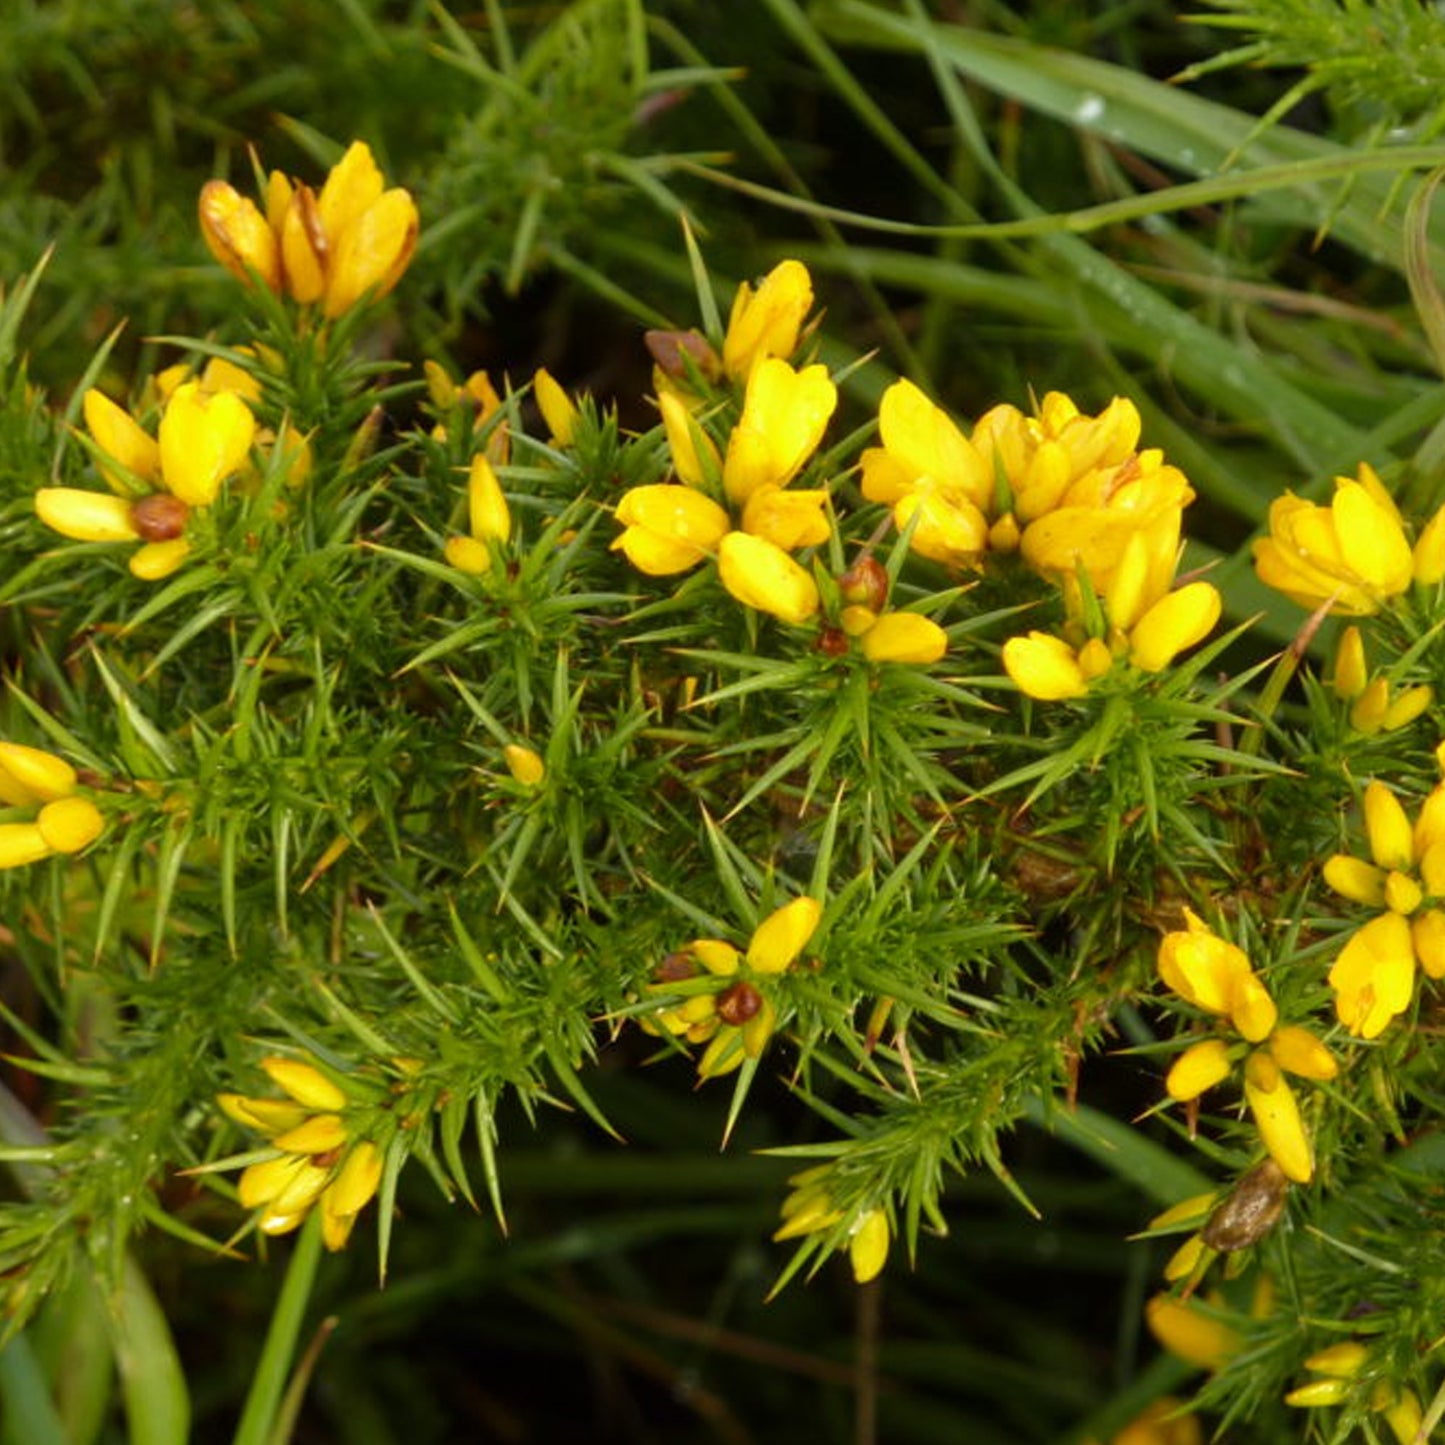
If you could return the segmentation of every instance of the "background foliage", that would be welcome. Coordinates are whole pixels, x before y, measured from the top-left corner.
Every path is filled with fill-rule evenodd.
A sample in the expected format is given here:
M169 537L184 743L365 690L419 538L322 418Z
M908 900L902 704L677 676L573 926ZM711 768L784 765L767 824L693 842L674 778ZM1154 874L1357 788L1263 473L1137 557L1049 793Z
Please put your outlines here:
M572 390L618 400L623 427L651 427L642 325L693 325L697 300L678 217L687 216L722 294L787 255L807 261L826 307L822 358L848 372L841 435L867 420L889 381L909 375L958 415L1060 389L1091 411L1124 394L1197 490L1191 561L1216 560L1230 621L1265 615L1229 660L1244 668L1295 633L1300 615L1256 586L1244 545L1286 487L1312 494L1369 459L1421 513L1442 487L1438 221L1409 247L1404 208L1437 129L1442 21L1422 4L1222 3L1199 15L1167 3L1022 5L823 0L574 0L573 4L225 3L179 8L131 0L30 0L0 12L0 273L10 284L0 543L15 542L86 383L117 390L176 358L164 335L234 337L235 284L204 253L193 218L199 185L217 175L249 187L253 145L265 166L315 175L358 135L417 197L424 225L417 260L368 344L378 361L438 357L460 376L481 366L521 382L545 364ZM1125 1239L1186 1189L1160 1130L1106 1148L1107 1127L1158 1102L1157 1068L1122 1049L1152 1038L1148 1021L1126 1013L1084 1067L1082 1112L1027 1118L998 1168L1040 1212L1033 1220L987 1168L948 1183L950 1232L861 1292L835 1266L766 1300L785 1255L765 1242L794 1162L760 1152L835 1137L781 1080L759 1079L723 1155L727 1088L694 1092L686 1060L655 1062L636 1031L594 1030L556 1006L558 1058L598 1051L584 1090L628 1146L545 1097L498 1096L507 1238L487 1210L446 1203L420 1169L404 1178L383 1292L368 1245L321 1261L303 1337L333 1319L293 1423L297 1441L557 1440L586 1427L597 1440L870 1439L1012 1441L1108 1438L1145 1398L1190 1377L1141 1333L1165 1246ZM179 1340L197 1439L237 1437L283 1271L215 1257L153 1229L137 1236L126 1320L155 1376L110 1377L106 1313L83 1279L0 1357L4 1440L166 1440L168 1360L146 1278ZM51 1127L70 1084L109 1128L122 1184L149 1145L134 1103L273 982L262 971L196 988L176 959L148 985L197 1013L195 1033L169 1029L119 1087L78 1054L36 1072L35 1054L105 1037L134 1001L99 990L47 997L0 913L0 945L15 1099ZM370 717L357 767L378 816L392 814L392 756L431 704L421 686L397 718ZM413 617L380 610L354 622L358 670L423 642ZM193 1180L168 1179L157 1204L213 1235L228 1228ZM560 723L573 687L548 666L532 680L539 737ZM1228 1438L1270 1440L1315 1426L1265 1400ZM645 776L597 777L622 825L655 805ZM43 681L77 709L111 712L137 681L78 697L62 655ZM198 806L242 820L255 812L244 779L218 777ZM0 646L15 659L33 642L16 607L0 610ZM44 1417L43 1380L69 1378L64 1433ZM392 427L423 421L418 386L394 394ZM228 722L216 714L191 739L199 758ZM229 670L232 644L219 629L201 642ZM391 434L359 475L378 486ZM289 844L300 857L325 845L319 831ZM578 666L622 673L601 648ZM141 1221L157 1211L116 1184ZM277 845L234 834L240 853Z

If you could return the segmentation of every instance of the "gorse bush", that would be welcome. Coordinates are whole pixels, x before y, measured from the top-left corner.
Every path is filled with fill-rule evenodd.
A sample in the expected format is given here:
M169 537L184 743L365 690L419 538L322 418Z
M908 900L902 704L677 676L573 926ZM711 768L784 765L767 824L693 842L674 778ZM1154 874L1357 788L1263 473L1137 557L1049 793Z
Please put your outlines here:
M983 148L978 163L1017 218L989 223L940 181L940 255L801 245L736 288L718 286L690 226L658 272L690 282L692 314L636 329L626 373L651 370L645 395L595 396L545 369L464 371L432 355L393 355L381 328L431 250L432 336L483 273L518 284L545 253L614 301L622 286L565 249L592 206L671 203L659 173L626 157L619 96L579 81L602 65L632 103L657 87L647 50L679 34L634 6L575 5L519 59L500 29L496 98L449 140L429 207L360 140L335 149L329 171L204 182L194 200L219 305L213 331L152 341L158 364L117 381L112 336L63 404L33 384L23 353L44 265L15 280L1 309L0 926L9 1057L0 1126L15 1188L0 1203L1 1392L21 1439L82 1438L53 1354L91 1307L107 1316L134 1440L186 1439L191 1395L134 1251L169 1234L187 1270L245 1273L239 1254L290 1259L236 1440L289 1439L316 1351L287 1377L325 1252L375 1252L384 1281L438 1198L491 1212L463 1227L504 1233L523 1129L621 1149L613 1103L675 1123L709 1108L724 1147L768 1146L773 1295L843 1276L867 1299L931 1269L988 1182L1024 1239L1039 1216L1020 1135L1050 1134L1126 1187L1109 1225L1140 1240L1123 1312L1161 1347L1157 1363L1026 1418L1018 1436L1192 1442L1216 1426L1238 1439L1427 1439L1445 1403L1433 1351L1445 1306L1437 1023L1445 954L1445 514L1438 492L1437 385L1418 374L1441 333L1430 181L1394 207L1381 156L1274 128L1105 66L931 22L919 6L838 5L816 25L778 0L772 13L885 143L899 139L838 64L823 31L924 55L961 135L978 134L960 76L978 68L1077 119L1149 132L1211 178L1045 217ZM1380 249L1420 311L1336 360L1280 362L1296 332L1238 346L1071 232L1145 218L1182 254L1179 208L1238 199ZM888 377L830 330L830 269L852 273L863 312L886 302L873 283L935 288L945 311L985 282L950 248L979 239L1026 251L998 306L1086 317L1107 385L1076 399L1046 373L962 416L914 373ZM1194 344L1174 359L1182 386L1254 425L1265 490L1139 388L1112 357ZM495 161L527 200L509 228L472 183ZM446 17L451 70L492 74L471 34ZM551 123L558 108L595 132L584 156ZM1320 397L1362 375L1379 385L1337 411ZM1395 152L1400 174L1445 160L1424 144ZM1079 293L1049 301L1048 267L1072 269ZM859 1434L890 1405L860 1389ZM827 240L840 217L805 200ZM1263 526L1228 557L1241 517Z

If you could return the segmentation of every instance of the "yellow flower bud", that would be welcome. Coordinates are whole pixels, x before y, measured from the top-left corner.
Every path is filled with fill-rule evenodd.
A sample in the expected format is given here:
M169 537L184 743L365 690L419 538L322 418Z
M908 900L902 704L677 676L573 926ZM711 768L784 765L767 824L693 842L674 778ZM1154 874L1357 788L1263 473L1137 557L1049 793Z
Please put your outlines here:
M720 940L701 939L692 941L687 950L710 973L720 976L729 976L737 972L742 956L732 945Z
M720 579L728 592L739 601L794 625L805 623L817 612L820 602L817 586L810 574L771 541L733 530L723 536L718 544L718 567Z
M279 292L281 284L280 260L275 235L256 205L224 181L210 180L201 188L198 209L202 235L213 256L236 278L246 284L252 284L254 272L271 291Z
M469 523L472 537L482 541L492 540L507 541L511 532L511 516L507 500L492 465L485 455L479 454L472 459L469 472L468 489Z
M244 1096L233 1093L217 1094L216 1102L227 1116L244 1127L257 1130L270 1137L298 1127L308 1116L305 1107L292 1101Z
M1245 1062L1245 1098L1266 1149L1288 1179L1298 1183L1308 1183L1313 1173L1312 1153L1295 1097L1274 1059L1264 1052L1256 1050Z
M1410 870L1414 861L1413 831L1403 806L1385 784L1373 780L1364 791L1364 816L1372 857L1379 867L1386 870Z
M1315 1352L1305 1360L1304 1367L1310 1371L1336 1378L1347 1379L1358 1373L1368 1356L1367 1348L1358 1341L1342 1341Z
M865 657L872 662L893 662L925 665L938 661L947 652L948 636L944 629L930 619L912 612L891 612L883 615L862 634L861 645Z
M1342 631L1335 653L1333 687L1337 697L1345 701L1352 701L1364 691L1368 681L1368 669L1362 634L1357 626L1351 625Z
M1073 649L1058 636L1038 631L1032 631L1025 636L1011 638L1003 645L1002 658L1006 672L1019 690L1029 696L1042 701L1066 700L1083 696L1088 692L1088 682L1081 669Z
M1419 1400L1411 1390L1404 1390L1392 1401L1388 1386L1381 1382L1372 1399L1372 1407L1382 1413L1399 1445L1415 1445L1420 1438L1420 1431L1423 1419L1422 1410Z
M1204 639L1217 623L1222 607L1220 595L1210 582L1197 581L1167 594L1151 606L1129 634L1129 661L1143 672L1157 672L1168 666L1177 654Z
M261 1067L284 1092L297 1102L319 1112L336 1113L343 1109L347 1102L347 1094L313 1065L286 1057L273 1056L261 1059Z
M723 365L730 377L746 379L758 363L770 357L787 358L797 347L800 331L813 302L812 282L805 265L789 258L778 264L762 281L755 292L746 281L740 285L734 299L723 347Z
M850 1261L855 1280L859 1285L870 1281L880 1273L886 1261L890 1242L890 1229L886 1211L875 1207L864 1214L852 1234L849 1244Z
M1349 714L1350 726L1362 734L1371 735L1382 729L1389 707L1389 687L1387 679L1382 675L1369 681L1352 704Z
M35 495L35 511L41 521L64 536L84 542L113 542L138 540L140 535L132 521L132 503L124 497L72 488L40 488Z
M69 796L76 786L77 778L74 769L62 759L40 749L0 740L0 804L11 806L28 806L52 801Z
M36 819L36 824L50 849L57 853L72 854L80 851L96 839L103 830L104 820L98 809L84 797L66 797L46 804L40 811Z
M1150 1299L1145 1306L1146 1324L1164 1348L1187 1363L1211 1370L1218 1369L1241 1348L1242 1342L1237 1332L1193 1301L1186 1302L1167 1294L1159 1294Z
M1196 1233L1184 1241L1166 1263L1163 1272L1164 1279L1171 1283L1192 1276L1200 1264L1207 1257L1212 1259L1214 1251L1208 1249L1200 1235Z
M514 780L525 787L534 787L541 783L545 777L546 769L543 759L532 748L519 744L507 744L503 750L509 771Z
M1231 1067L1227 1048L1222 1040L1210 1039L1191 1045L1175 1060L1166 1077L1165 1088L1170 1097L1178 1101L1185 1102L1195 1099L1228 1076Z
M550 431L550 444L556 447L566 447L571 443L578 415L577 407L559 384L545 368L539 368L534 375L534 396Z
M822 914L822 904L816 899L804 896L795 899L772 912L754 931L746 956L748 965L755 971L770 974L783 972L795 961L814 933Z

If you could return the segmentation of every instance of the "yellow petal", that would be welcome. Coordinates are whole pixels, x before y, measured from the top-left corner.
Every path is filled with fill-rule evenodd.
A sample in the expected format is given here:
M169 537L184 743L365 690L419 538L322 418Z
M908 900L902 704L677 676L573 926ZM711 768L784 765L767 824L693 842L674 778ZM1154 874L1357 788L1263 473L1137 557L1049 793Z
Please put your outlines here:
M1336 1015L1352 1034L1369 1040L1378 1036L1389 1022L1409 1005L1413 992L1415 958L1409 920L1389 911L1374 918L1350 937L1331 968L1327 980L1336 993Z
M973 565L989 544L989 529L985 514L974 504L964 499L952 500L928 482L901 498L893 508L894 521L900 531L910 531L910 548L920 555L955 569Z
M331 257L331 245L320 216L316 196L309 186L299 185L290 196L279 230L281 258L287 293L300 304L308 305L320 300L326 291L328 267Z
M1349 1394L1349 1386L1345 1380L1336 1377L1311 1381L1285 1394L1284 1403L1292 1407L1307 1408L1338 1405L1343 1402Z
M1410 870L1414 861L1413 829L1402 806L1387 786L1374 780L1364 790L1364 816L1373 861L1383 870Z
M1433 689L1427 685L1418 685L1406 689L1396 697L1391 700L1381 720L1381 726L1384 731L1395 731L1408 725L1424 714L1433 701Z
M1221 598L1216 588L1208 582L1198 581L1168 593L1148 609L1129 635L1129 661L1144 672L1157 672L1168 666L1176 655L1203 640L1216 625L1221 611Z
M328 1153L339 1148L347 1142L348 1131L340 1115L333 1113L308 1115L298 1124L274 1137L272 1141L275 1147L294 1154L314 1155Z
M95 840L103 832L104 821L100 812L87 798L67 797L46 804L39 813L35 821L48 846L57 853L70 854L78 852Z
M1445 579L1445 507L1441 507L1431 518L1419 535L1412 552L1412 574L1417 586L1435 586Z
M136 550L129 559L128 568L133 575L144 581L158 581L172 574L181 566L192 549L189 541L183 537L161 542L148 543Z
M849 1244L849 1257L855 1281L860 1284L870 1281L880 1273L887 1259L890 1241L890 1228L885 1210L875 1208L865 1213L852 1233Z
M368 1140L361 1140L349 1151L335 1178L326 1191L326 1201L333 1212L342 1215L355 1215L370 1201L378 1189L383 1171L382 1155L374 1143Z
M550 444L556 447L567 447L571 442L577 418L577 408L560 385L545 368L539 368L534 376L534 396L551 433Z
M251 285L254 273L274 292L280 287L280 267L276 238L267 220L251 200L242 196L226 182L211 179L202 187L198 205L199 219L203 237L213 256L240 281Z
M162 474L168 490L191 506L208 506L215 498L222 482L243 464L255 433L254 417L245 402L232 391L205 396L198 383L188 383L176 389L168 403L159 428L159 444Z
M0 823L0 870L23 866L52 856L52 851L36 823Z
M1252 970L1247 970L1236 975L1229 987L1228 1014L1233 1025L1244 1038L1251 1042L1258 1042L1266 1038L1274 1027L1277 1017L1277 1008L1264 985Z
M724 536L718 544L718 567L720 580L731 595L746 605L768 613L787 623L800 625L814 616L820 604L818 589L811 575L780 548L765 539L733 530Z
M40 749L0 740L0 803L12 806L25 806L53 801L71 795L77 783L76 771L64 760Z
M814 933L822 914L822 904L816 899L804 896L797 898L777 909L757 927L750 942L746 957L750 968L762 973L782 973L795 961Z
M776 265L755 290L745 282L737 290L723 345L723 365L730 376L745 380L758 363L770 357L788 358L797 347L801 328L813 303L812 281L804 264L789 258Z
M356 222L381 197L385 183L368 144L355 140L329 172L318 199L318 211L326 234L333 242Z
M632 564L648 575L671 575L696 565L717 547L731 525L727 512L709 497L690 487L672 484L650 484L630 489L618 502L615 516L627 529L612 545L622 550Z
M1346 1380L1358 1373L1368 1356L1367 1348L1357 1341L1342 1341L1315 1352L1305 1360L1304 1367L1312 1372Z
M119 406L97 388L89 388L83 397L83 410L87 428L98 447L119 465L119 470L100 464L100 471L112 489L122 495L135 495L138 483L153 484L159 476L159 453L155 440L139 426L127 411Z
M1411 941L1420 966L1430 978L1438 980L1445 976L1445 912L1431 907L1410 919Z
M40 520L63 536L86 542L114 542L139 540L139 534L132 520L132 502L120 496L70 488L40 488L35 495L35 511Z
M1025 636L1011 638L1003 645L1002 658L1006 672L1017 688L1028 696L1045 701L1065 700L1085 696L1089 686L1072 648L1058 636L1033 630Z
M319 1112L334 1113L344 1109L348 1097L335 1083L313 1066L302 1061L285 1057L273 1056L261 1059L261 1067L276 1084L295 1101Z
M272 1136L301 1125L307 1116L306 1108L292 1101L244 1096L233 1093L221 1093L216 1096L217 1105L236 1123Z
M1294 1094L1274 1060L1265 1053L1255 1052L1245 1063L1245 1098L1266 1149L1288 1179L1298 1183L1308 1183L1313 1173L1312 1153Z
M709 479L720 476L721 461L715 445L703 430L681 398L671 391L662 391L658 400L675 472L680 481L695 488L709 485Z
M451 536L444 541L443 550L444 560L451 566L471 576L481 576L490 571L492 564L492 552L488 545L472 536Z
M1323 877L1328 886L1343 897L1371 908L1379 909L1384 907L1386 873L1372 864L1345 854L1335 854L1324 864Z
M1389 685L1386 677L1378 676L1367 683L1353 703L1349 712L1349 721L1352 728L1365 735L1370 735L1382 730L1389 707Z
M1269 1051L1281 1068L1297 1076L1319 1081L1326 1081L1335 1078L1339 1071L1338 1062L1327 1046L1310 1030L1294 1025L1287 1025L1274 1030L1268 1041Z
M741 506L757 487L769 482L784 487L799 471L818 446L837 403L837 390L823 365L811 365L798 372L779 358L764 358L749 375L742 414L730 439L723 472L724 486L729 501Z
M1337 536L1345 563L1366 587L1383 596L1393 596L1405 590L1412 580L1411 551L1394 507L1387 507L1361 483L1346 482L1338 486L1331 506Z
M393 289L404 273L415 250L419 231L419 216L410 193L400 188L386 191L342 232L338 240L329 226L327 232L332 251L323 306L324 315L334 318L343 314L365 297L376 301Z
M949 495L956 494L982 509L990 503L994 487L994 473L944 410L936 405L913 383L905 379L892 384L883 395L879 416L880 436L889 455L914 482L927 477Z
M1178 1101L1185 1102L1195 1099L1229 1075L1231 1066L1227 1048L1222 1040L1210 1039L1192 1045L1175 1060L1166 1077L1165 1088L1170 1097Z
M828 494L823 490L795 490L782 488L772 483L766 483L753 491L743 507L742 530L766 539L787 551L820 544L828 539L832 530L824 510Z
M491 539L506 541L511 533L511 518L508 503L492 465L485 455L479 453L471 462L468 484L468 498L470 529L473 537L483 541Z
M861 646L865 657L871 662L893 662L925 665L938 661L948 649L948 636L944 629L930 619L912 612L889 612L880 617L862 635Z

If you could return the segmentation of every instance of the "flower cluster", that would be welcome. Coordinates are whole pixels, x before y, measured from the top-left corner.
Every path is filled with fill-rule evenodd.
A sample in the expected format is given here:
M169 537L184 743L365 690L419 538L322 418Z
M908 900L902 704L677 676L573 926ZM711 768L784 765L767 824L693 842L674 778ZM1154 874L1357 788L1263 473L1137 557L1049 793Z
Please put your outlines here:
M1369 1352L1364 1344L1355 1340L1345 1340L1323 1348L1307 1358L1303 1366L1317 1377L1294 1389L1285 1396L1285 1404L1301 1408L1317 1408L1344 1403L1358 1388L1356 1381L1367 1365ZM1418 1396L1409 1388L1397 1390L1384 1380L1378 1380L1367 1396L1369 1410L1382 1416L1400 1445L1416 1445L1421 1438L1422 1410Z
M698 939L664 959L649 987L655 992L687 995L641 1019L644 1029L707 1045L697 1064L701 1080L721 1076L760 1056L777 1023L777 1010L769 995L769 981L792 967L814 934L822 915L822 904L804 895L776 909L757 926L744 953L720 939ZM695 980L707 982L700 991L687 987Z
M1336 477L1334 495L1329 505L1317 505L1287 493L1270 505L1269 535L1253 544L1256 569L1261 580L1308 609L1326 607L1334 614L1369 616L1413 585L1434 586L1445 578L1445 508L1441 508L1422 529L1412 548L1399 510L1370 464L1360 463L1355 478Z
M1413 824L1393 792L1377 779L1365 787L1363 809L1370 860L1335 853L1324 865L1324 880L1341 897L1379 912L1351 935L1330 969L1329 982L1336 994L1336 1010L1341 1023L1359 1038L1372 1039L1409 1006L1413 996L1416 963L1431 979L1445 978L1445 783L1438 784L1422 803Z
M75 770L64 760L40 749L0 740L0 818L13 809L32 816L20 821L0 821L0 870L23 866L52 856L79 853L102 833L104 820L94 803L77 791L79 783Z
M246 285L258 280L271 291L305 306L318 305L326 318L337 318L367 297L378 298L390 291L404 274L417 244L419 218L411 194L402 188L388 189L367 144L356 140L330 172L319 193L273 169L268 179L264 212L227 182L213 179L202 188L198 209L202 234L214 257Z
M155 438L128 413L94 387L86 393L83 404L86 424L96 448L101 476L112 489L109 494L62 486L38 489L34 509L43 522L66 537L91 543L140 543L129 559L129 570L140 579L152 581L167 577L183 564L194 546L188 532L193 515L213 505L224 482L246 462L256 431L254 415L244 399L233 390L208 391L199 380L176 385L167 398Z
M257 1226L265 1234L280 1235L297 1229L314 1206L320 1209L323 1242L333 1251L345 1246L358 1216L379 1188L383 1166L382 1154L375 1143L358 1133L356 1122L347 1116L353 1102L344 1090L312 1064L285 1057L267 1057L260 1066L287 1097L281 1099L222 1093L216 1102L233 1121L264 1134L270 1145L269 1156L245 1167L237 1186L242 1206L259 1212Z
M1225 1019L1248 1045L1260 1045L1245 1052L1243 1069L1245 1098L1264 1146L1288 1179L1306 1184L1313 1175L1313 1154L1296 1099L1284 1074L1325 1082L1338 1074L1338 1063L1327 1047L1309 1030L1299 1025L1279 1026L1277 1006L1241 948L1215 935L1192 911L1186 909L1186 930L1167 933L1157 954L1160 979L1183 1000L1208 1013ZM1166 1077L1166 1091L1177 1101L1190 1102L1231 1074L1238 1050L1217 1037L1191 1044L1174 1063Z
M1372 674L1369 669L1364 642L1358 626L1350 625L1342 631L1336 649L1332 685L1337 698L1349 704L1348 721L1353 730L1365 735L1394 732L1411 724L1430 707L1434 697L1434 688L1424 684L1410 686L1397 693L1393 692L1388 677L1381 673Z
M821 1164L789 1178L791 1188L780 1209L782 1223L772 1236L775 1242L835 1232L846 1239L850 1263L856 1283L864 1284L880 1274L887 1260L892 1232L887 1212L878 1205L858 1206L846 1214L836 1206L828 1182L831 1166Z

